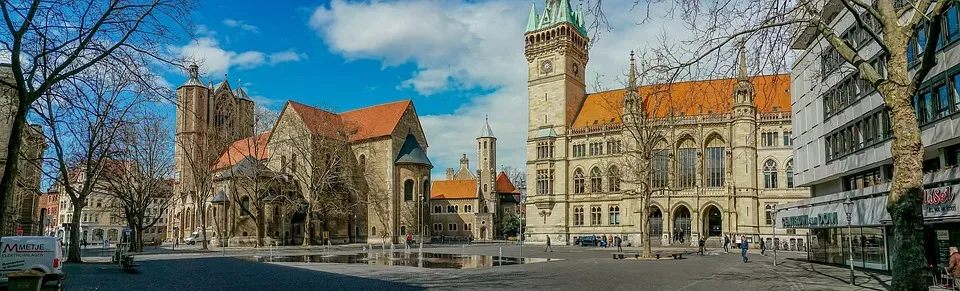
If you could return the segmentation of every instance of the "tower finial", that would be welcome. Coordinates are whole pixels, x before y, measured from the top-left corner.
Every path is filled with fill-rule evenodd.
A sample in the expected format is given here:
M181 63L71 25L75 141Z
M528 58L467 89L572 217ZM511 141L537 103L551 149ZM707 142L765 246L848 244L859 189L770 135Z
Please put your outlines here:
M746 48L745 50L746 39L745 39L740 43L739 54L739 59L738 63L739 67L739 79L742 80L747 80L747 71L746 58L745 54Z
M629 70L630 68L629 77L629 85L628 85L631 90L635 90L637 85L636 78L636 73L635 54L633 50L631 50L630 57L630 65Z

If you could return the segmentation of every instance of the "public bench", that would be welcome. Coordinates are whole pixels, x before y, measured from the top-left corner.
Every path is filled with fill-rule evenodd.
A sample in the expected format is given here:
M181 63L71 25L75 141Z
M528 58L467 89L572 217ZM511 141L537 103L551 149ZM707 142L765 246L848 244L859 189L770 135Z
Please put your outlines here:
M631 254L634 258L639 259L640 255L640 253L638 252L616 252L618 253L613 253L613 259L621 259L621 260L625 258L625 256L631 256Z
M670 256L674 259L682 259L683 255L683 253L681 252L671 252L666 254ZM656 252L656 258L659 259L660 259L661 255L663 255L663 254L658 252L657 254Z

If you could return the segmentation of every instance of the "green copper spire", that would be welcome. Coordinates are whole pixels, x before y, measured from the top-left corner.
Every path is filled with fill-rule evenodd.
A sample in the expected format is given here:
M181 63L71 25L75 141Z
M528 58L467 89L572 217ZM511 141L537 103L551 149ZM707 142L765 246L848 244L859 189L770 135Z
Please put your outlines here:
M530 13L528 19L528 23L526 28L526 32L530 32L538 29L539 27L539 19L535 5L535 3L532 3Z

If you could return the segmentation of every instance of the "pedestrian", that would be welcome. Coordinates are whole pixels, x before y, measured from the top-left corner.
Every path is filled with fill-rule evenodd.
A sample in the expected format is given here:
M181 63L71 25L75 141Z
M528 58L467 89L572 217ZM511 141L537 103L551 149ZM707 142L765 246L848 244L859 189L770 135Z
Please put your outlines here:
M679 241L679 229L677 228L676 227L673 233L673 240L674 242Z
M741 236L740 241L741 239L741 247L740 245L741 251L742 259L744 263L748 262L747 252L749 247L749 245L745 236Z
M469 235L467 239L468 245L472 245L472 239L473 241L472 235L473 234Z
M762 239L761 238L760 243L761 256L765 256L766 245L764 240Z
M701 255L703 255L705 246L705 242L703 238L700 238L698 242L698 246L699 248L698 253Z
M953 282L950 285L955 288L956 283L960 278L960 254L957 247L950 247L949 250L950 254L948 266L946 267L947 273L952 279Z
M734 247L738 249L739 249L742 243L742 241L740 239L740 235L738 234L734 236L735 238Z
M680 229L679 234L679 240L681 244L684 243L685 233L684 235L684 230L682 229Z
M607 235L608 242L608 246L614 247L614 236L612 235Z
M550 251L548 252L553 252L551 244L551 240L548 234L546 237L546 246L545 251L546 253L548 249Z
M622 241L621 237L617 236L616 238L615 236L615 243L618 249L618 252L623 252L622 245L621 247Z
M725 253L729 253L729 246L730 242L729 235L725 235L723 241L723 245Z

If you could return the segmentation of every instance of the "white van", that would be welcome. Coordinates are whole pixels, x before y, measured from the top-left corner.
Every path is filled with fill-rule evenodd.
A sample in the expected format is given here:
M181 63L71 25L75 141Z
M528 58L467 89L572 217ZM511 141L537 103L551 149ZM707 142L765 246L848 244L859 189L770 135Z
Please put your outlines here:
M199 231L198 231L191 233L191 235L184 239L184 243L190 245L191 245L195 244L199 242L203 239ZM214 236L215 236L215 232L209 231L207 231L206 236L207 243L208 241L209 243Z
M0 282L7 283L7 274L18 271L28 269L32 269L45 273L43 281L45 283L49 281L57 281L58 285L65 276L62 270L63 257L61 243L57 238L44 236L11 236L0 238Z

